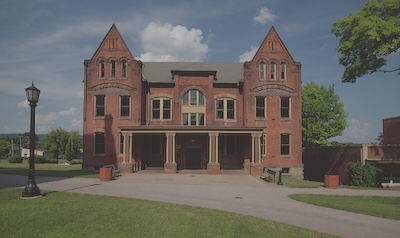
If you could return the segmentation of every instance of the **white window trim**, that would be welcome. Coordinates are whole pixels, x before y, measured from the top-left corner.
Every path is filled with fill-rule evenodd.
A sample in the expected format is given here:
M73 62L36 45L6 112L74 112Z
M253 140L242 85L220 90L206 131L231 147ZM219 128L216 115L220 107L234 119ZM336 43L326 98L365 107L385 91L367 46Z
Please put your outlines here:
M267 119L267 97L265 96L256 96L255 99L256 97L255 104L255 116L256 120L263 120ZM264 117L261 117L257 116L257 98L259 97L263 97L264 99Z
M276 68L276 64L275 62L271 62L270 65L269 70L270 68L270 72L269 76L271 77L269 77L271 81L276 81L277 77Z
M281 62L280 67L280 80L282 81L286 81L287 79L287 63L285 62ZM283 73L284 71L284 76L282 79L281 75L282 77L282 71ZM283 66L283 72L282 70L282 65Z
M259 65L259 79L262 80L266 80L266 69L265 65L266 66L265 62L260 62ZM263 73L261 76L261 72Z
M292 109L291 100L292 102L291 97L286 97L286 96L284 97L280 97L280 119L283 120L290 120L292 117L292 112L291 114ZM289 116L287 117L282 117L282 112L281 114L282 106L282 98L288 98L289 100Z
M279 151L280 149L280 156L283 157L290 157L291 155L291 134L287 133L283 133L281 134L280 135L280 146ZM282 151L281 152L282 142L282 136L284 135L288 135L289 139L288 147L289 151L288 154L283 154L281 153Z
M171 121L172 119L172 100L170 98L162 97L155 97L151 99L151 120L154 121ZM168 119L163 119L164 107L163 109L164 105L163 103L165 99L166 100L170 101L170 118ZM154 118L153 113L153 101L156 100L160 100L160 109L159 107L160 113L160 118Z
M236 100L232 98L217 98L215 101L215 120L220 121L226 121L235 122L236 120ZM218 100L222 100L223 102L223 118L217 118L217 102ZM232 100L234 104L234 109L233 107L234 113L234 118L228 118L228 107L227 109L228 104L228 100Z
M131 99L130 95L120 95L119 98L119 118L130 118L131 114ZM127 113L130 115L126 116L122 116L121 114L122 110L122 97L124 97L125 96L129 98L129 103L128 108L129 112Z
M94 117L99 118L104 118L106 114L106 96L104 95L94 95ZM97 115L97 96L104 96L104 103L103 108L104 106L104 115L101 116Z

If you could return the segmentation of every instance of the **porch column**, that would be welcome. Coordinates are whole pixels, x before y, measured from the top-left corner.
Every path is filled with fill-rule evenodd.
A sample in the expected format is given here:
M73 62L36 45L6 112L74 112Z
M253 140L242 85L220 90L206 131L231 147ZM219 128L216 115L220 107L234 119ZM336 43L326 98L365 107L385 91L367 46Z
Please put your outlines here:
M218 156L219 153L218 148L218 139L219 133L209 133L209 158L207 166L207 170L208 174L219 174L220 172L220 166Z
M132 149L133 145L133 135L131 132L129 135L129 156L128 163L132 163L133 153L133 147Z
M126 163L126 147L127 141L126 137L127 135L126 133L122 133L123 139L123 152L122 150L123 154L123 163Z
M176 173L177 171L177 165L175 161L175 133L166 133L166 157L164 167L164 171L167 173Z
M259 176L261 173L263 169L263 167L261 163L261 154L260 139L262 134L260 133L253 133L251 134L252 138L252 162L250 166L250 174L253 175Z

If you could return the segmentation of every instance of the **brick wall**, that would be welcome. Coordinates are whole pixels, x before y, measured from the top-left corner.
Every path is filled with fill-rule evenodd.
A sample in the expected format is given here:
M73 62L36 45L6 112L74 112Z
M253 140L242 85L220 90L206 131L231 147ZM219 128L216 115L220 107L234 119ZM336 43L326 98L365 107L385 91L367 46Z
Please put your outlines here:
M400 116L398 117L383 119L383 136L384 144L389 144L393 145L394 144L399 144L400 146Z

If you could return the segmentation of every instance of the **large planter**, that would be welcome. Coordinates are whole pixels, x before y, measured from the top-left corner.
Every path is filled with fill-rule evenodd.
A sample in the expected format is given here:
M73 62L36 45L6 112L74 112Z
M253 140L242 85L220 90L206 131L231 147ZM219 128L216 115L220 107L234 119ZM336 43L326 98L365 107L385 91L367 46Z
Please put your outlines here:
M333 189L337 189L339 185L339 176L337 175L325 175L325 188Z
M112 168L102 168L104 167L100 168L100 180L103 181L111 181L112 179Z

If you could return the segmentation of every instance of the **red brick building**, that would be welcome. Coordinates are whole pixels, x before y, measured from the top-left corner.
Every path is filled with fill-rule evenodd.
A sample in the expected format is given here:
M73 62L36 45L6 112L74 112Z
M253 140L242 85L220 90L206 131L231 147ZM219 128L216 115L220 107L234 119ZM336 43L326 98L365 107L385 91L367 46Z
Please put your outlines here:
M395 117L383 119L383 140L384 144L389 145L400 145L400 116L396 117Z
M219 173L221 169L247 169L252 174L259 174L263 167L283 169L288 172L302 175L301 72L301 64L294 61L275 29L271 28L254 57L251 61L243 63L173 62L142 62L134 58L114 24L90 60L84 60L84 158L83 167L88 168L97 168L107 164L116 164L122 171L130 172L134 169L145 169L151 167L163 168L167 173L175 173L181 169L204 169L213 174Z

